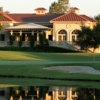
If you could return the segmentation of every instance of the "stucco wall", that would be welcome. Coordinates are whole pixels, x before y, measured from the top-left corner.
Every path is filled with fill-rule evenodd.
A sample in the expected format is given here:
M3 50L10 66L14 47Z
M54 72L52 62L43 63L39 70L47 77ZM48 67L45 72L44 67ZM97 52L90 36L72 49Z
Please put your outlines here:
M81 26L83 25L91 28L92 29L95 24L96 23L84 22L54 22L53 25L53 39L54 41L58 41L58 32L61 30L66 30L67 34L66 39L67 37L67 41L72 41L72 32L75 30L81 30Z
M72 40L71 36L72 38L71 33L75 30L81 30L81 26L82 24L78 22L72 23L74 22L67 23L69 22L63 22L59 23L54 23L53 26L53 30L54 40L57 41L58 41L58 36L57 36L59 31L62 30L66 30L67 34L67 41L72 41Z

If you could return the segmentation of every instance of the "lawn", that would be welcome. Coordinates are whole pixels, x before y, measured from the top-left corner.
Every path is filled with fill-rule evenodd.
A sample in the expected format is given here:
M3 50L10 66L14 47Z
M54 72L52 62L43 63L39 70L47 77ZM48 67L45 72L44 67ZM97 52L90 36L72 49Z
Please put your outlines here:
M57 71L43 70L44 67L48 67L61 65L65 66L66 65L80 65L89 66L94 68L100 70L100 54L94 54L76 53L40 53L28 52L24 52L6 51L0 51L0 75L4 75L11 76L11 75L16 77L21 76L28 77L32 77L36 79L36 78L40 80L39 78L47 78L66 79L86 79L91 80L89 79L97 80L95 79L100 80L100 75L95 75L83 73L69 73L65 71ZM6 84L7 82L6 78L2 79L1 77L0 80L1 80L0 83L2 84ZM12 79L11 77L9 80L8 78L8 84ZM6 83L3 83L2 81L6 80ZM56 79L54 85L58 82L57 81ZM14 82L16 81L12 81L12 85ZM60 83L62 83L61 81L58 85L61 85ZM31 83L28 80L29 84ZM22 81L23 85L25 84ZM17 84L20 85L21 83ZM46 83L49 84L50 86L50 83ZM63 84L64 86L64 81ZM65 83L67 83L66 81ZM78 83L77 85L79 85ZM25 78L24 79L25 81ZM43 81L42 82L43 84ZM44 82L45 84L45 81ZM11 85L11 82L10 83Z

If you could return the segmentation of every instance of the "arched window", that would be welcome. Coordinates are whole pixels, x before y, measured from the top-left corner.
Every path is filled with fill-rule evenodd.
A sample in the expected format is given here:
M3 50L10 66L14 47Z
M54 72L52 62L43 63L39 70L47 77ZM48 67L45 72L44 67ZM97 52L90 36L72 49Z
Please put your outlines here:
M58 33L58 41L63 41L67 40L67 32L64 30L60 30Z
M73 42L77 41L78 37L78 32L81 30L74 30L72 33L72 40Z

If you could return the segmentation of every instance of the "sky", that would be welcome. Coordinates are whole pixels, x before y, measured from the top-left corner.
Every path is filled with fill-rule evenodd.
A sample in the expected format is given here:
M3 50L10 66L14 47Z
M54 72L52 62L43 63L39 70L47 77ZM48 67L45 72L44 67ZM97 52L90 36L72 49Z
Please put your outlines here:
M56 0L0 0L0 7L3 7L5 12L6 10L10 12L11 13L34 13L34 9L39 7L43 7L47 9L49 9L50 4L55 1L58 1ZM85 14L92 17L96 16L96 15L100 14L100 0L70 0L70 6L72 7L76 7L80 9L80 14Z

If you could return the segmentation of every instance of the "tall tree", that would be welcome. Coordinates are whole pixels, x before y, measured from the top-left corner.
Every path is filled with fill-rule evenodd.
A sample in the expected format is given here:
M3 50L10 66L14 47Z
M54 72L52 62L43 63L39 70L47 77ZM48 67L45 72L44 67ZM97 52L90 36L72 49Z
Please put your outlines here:
M49 9L49 13L67 13L69 8L69 0L60 0L57 2L52 3Z
M100 45L100 23L96 23L98 24L94 27L93 31L96 43L97 43L97 47L98 46Z
M59 0L58 5L59 3L59 12L62 13L67 13L68 12L69 4L69 0Z
M53 2L55 3L52 3L49 9L49 13L58 13L59 11L59 6L57 2Z
M87 27L82 27L81 31L78 31L77 35L78 33L78 41L75 42L80 46L83 51L83 49L87 49L92 46L93 46L94 40L94 38L93 33L91 29Z
M94 53L95 49L99 47L100 43L100 23L98 23L94 28L92 31L90 28L86 27L82 27L81 31L78 32L78 41L76 43L81 47L82 51L83 49L94 48L94 52L93 50Z
M2 21L3 16L4 15L0 14L0 21ZM3 29L3 27L0 23L0 33ZM1 11L2 11L1 7L0 10ZM0 36L0 38L1 38L1 37Z
M97 15L96 17L95 15L95 19L100 22L100 15Z

